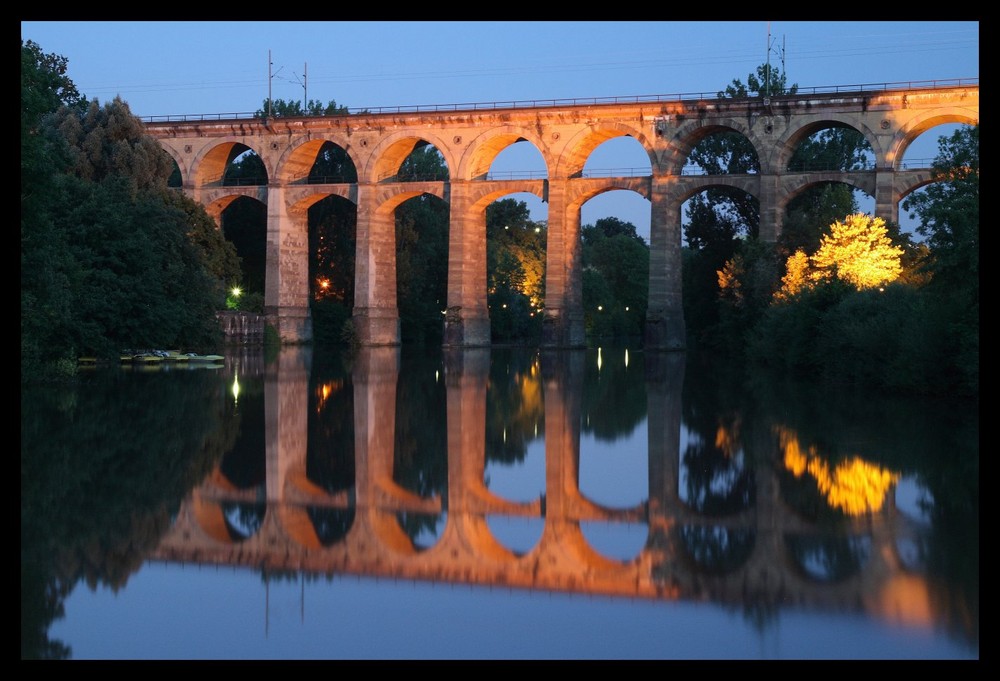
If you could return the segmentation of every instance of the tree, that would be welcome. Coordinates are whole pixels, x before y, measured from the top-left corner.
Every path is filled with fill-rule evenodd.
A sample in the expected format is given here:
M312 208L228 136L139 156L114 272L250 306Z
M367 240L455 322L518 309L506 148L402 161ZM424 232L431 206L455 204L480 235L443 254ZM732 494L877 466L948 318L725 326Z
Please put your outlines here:
M917 232L924 237L933 254L927 266L933 274L933 286L952 292L960 291L978 303L979 227L979 125L962 127L949 137L939 139L939 153L933 164L933 182L921 193L911 194L903 203L904 210L910 211L910 217L919 218Z
M582 228L584 277L582 282L586 324L592 334L628 337L642 336L648 305L649 248L632 224L614 217L606 217Z
M949 137L939 139L939 153L933 164L934 181L923 193L911 195L904 202L904 208L919 219L918 233L925 237L930 251L925 269L932 275L927 288L935 303L934 308L942 325L946 328L950 343L955 352L954 369L965 388L978 394L979 370L979 125L962 127Z
M493 336L495 340L522 340L537 336L541 330L541 309L544 303L545 246L547 231L543 224L531 220L529 208L525 202L509 198L490 203L486 210L487 254L487 294Z
M278 118L304 116L322 116L345 115L350 114L348 107L339 105L332 99L325 106L319 100L309 100L304 107L301 100L292 100L286 101L282 99L272 100L265 98L262 104L262 108L255 112L255 117L260 118Z
M903 251L888 238L884 220L861 213L848 215L844 222L836 221L830 226L830 234L822 236L820 248L809 258L818 278L836 277L852 285L859 291L884 285L897 279L902 270L900 261Z
M73 371L78 356L89 354L115 360L123 348L154 347L213 348L222 338L214 313L223 306L225 280L240 273L235 253L201 206L167 186L175 164L119 97L102 106L95 100L84 106L62 74L66 61L41 53L30 43L22 48L22 68L52 71L47 74L22 74L31 85L26 102L39 109L66 99L71 105L45 112L21 110L29 145L44 151L22 157L21 321L22 380L43 375L46 370ZM40 83L55 89L54 96L44 97L35 86Z
M62 140L42 133L42 122L61 107L78 107L86 103L66 74L68 60L58 55L44 53L37 43L21 41L21 83L20 306L22 378L33 373L52 358L51 331L58 322L72 313L72 301L64 293L69 285L68 272L72 265L70 245L51 217L57 179L69 164L68 149Z

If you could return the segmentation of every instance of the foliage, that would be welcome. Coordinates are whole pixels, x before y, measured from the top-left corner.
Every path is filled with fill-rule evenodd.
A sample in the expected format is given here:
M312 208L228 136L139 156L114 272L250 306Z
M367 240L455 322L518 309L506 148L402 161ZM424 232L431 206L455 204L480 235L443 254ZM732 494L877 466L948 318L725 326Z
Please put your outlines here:
M161 540L183 499L233 444L240 427L238 414L220 399L216 373L199 371L146 374L102 370L82 376L79 383L54 390L47 386L21 386L21 445L22 659L68 657L72 650L47 636L48 625L63 614L63 600L82 582L93 590L100 584L119 591Z
M282 99L270 100L265 98L262 103L262 107L255 112L255 118L280 118L302 116L326 116L345 115L349 114L348 107L339 105L332 99L325 105L319 100L309 100L304 107L301 100L290 100L286 101Z
M955 360L955 371L960 374L962 384L978 394L979 361L979 129L977 125L962 127L949 137L939 139L939 153L932 168L935 180L922 194L911 195L904 202L904 208L919 219L918 233L925 237L929 252L923 262L931 277L926 287L933 296L940 321L945 325Z
M960 128L951 137L939 139L939 154L933 165L933 182L921 193L914 194L903 201L903 208L920 221L916 231L924 237L933 255L928 262L928 267L933 274L933 287L961 293L965 302L978 304L979 226L979 124Z
M547 228L544 224L532 221L527 203L509 198L490 203L486 210L487 254L487 295L493 340L500 342L521 342L537 340L541 335L542 316L541 311L544 304L544 282Z
M583 289L585 328L591 337L642 337L648 303L649 249L644 240L637 234L635 226L614 217L598 219L595 224L582 227L584 277Z
M849 283L859 290L863 290L878 287L897 279L902 269L900 259L903 251L888 238L884 220L861 213L848 215L844 222L836 221L830 226L830 234L822 236L820 247L811 257L810 261L817 276L824 277L834 276Z
M782 280L782 287L776 294L777 300L788 300L815 283L835 278L843 280L858 290L880 287L898 279L903 270L901 258L905 251L893 243L883 220L859 213L847 216L843 223L836 219L830 226L828 232L821 236L819 248L811 255L807 256L800 248L786 260L786 272Z
M21 318L22 379L39 378L85 354L115 359L125 347L189 347L206 350L222 340L214 312L223 306L226 277L238 277L238 260L202 207L166 186L176 165L119 98L102 106L95 100L86 105L65 76L65 59L42 53L31 43L22 45L22 88L28 90L21 121L28 152L22 159Z

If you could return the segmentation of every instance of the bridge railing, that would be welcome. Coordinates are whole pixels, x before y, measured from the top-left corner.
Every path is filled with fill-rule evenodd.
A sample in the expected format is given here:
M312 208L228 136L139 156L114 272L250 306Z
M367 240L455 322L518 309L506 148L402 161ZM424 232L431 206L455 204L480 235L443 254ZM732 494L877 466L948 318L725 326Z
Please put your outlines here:
M568 106L710 100L718 100L718 91L706 92L586 98L576 98L480 102L348 108L345 113L335 113L328 116L340 116L370 114L433 113L437 112L470 111L527 108L545 108ZM979 77L973 78L945 79L883 83L808 87L799 87L794 96L817 94L828 94L889 91L893 90L938 89L979 85ZM256 112L226 112L228 113L200 114L159 115L139 117L143 122L152 123L246 120L263 118ZM295 116L301 118L311 116Z

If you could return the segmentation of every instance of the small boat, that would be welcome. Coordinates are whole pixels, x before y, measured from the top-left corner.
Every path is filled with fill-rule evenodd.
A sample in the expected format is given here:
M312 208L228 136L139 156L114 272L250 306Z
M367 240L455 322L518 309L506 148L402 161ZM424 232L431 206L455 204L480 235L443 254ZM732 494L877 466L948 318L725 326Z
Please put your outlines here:
M192 362L205 362L209 363L224 362L224 356L214 354L204 355L200 355L193 353L188 353L189 361Z

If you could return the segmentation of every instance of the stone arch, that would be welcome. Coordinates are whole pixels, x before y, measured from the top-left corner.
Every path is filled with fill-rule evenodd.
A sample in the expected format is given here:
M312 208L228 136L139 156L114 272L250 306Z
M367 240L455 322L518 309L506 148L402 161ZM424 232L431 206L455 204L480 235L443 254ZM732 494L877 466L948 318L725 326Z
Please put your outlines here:
M794 129L789 130L779 138L774 145L771 159L774 163L770 166L774 172L785 172L792 157L802 142L815 133L828 128L849 128L861 133L868 144L875 157L876 166L881 166L887 150L883 150L876 134L865 122L854 117L834 114L817 118Z
M233 153L237 147L245 147L244 151L251 150L259 156L264 164L268 177L273 177L274 169L269 166L267 158L257 149L248 145L242 140L227 136L216 143L201 150L191 164L191 179L198 187L213 186L221 186L222 180L228 165L235 156L243 152Z
M520 193L508 188L498 189L494 187L482 187L474 186L470 193L470 210L476 214L485 213L486 207L493 202L501 199L513 193ZM540 198L544 198L540 192L536 191L520 190L524 192L535 194ZM482 226L485 231L485 221Z
M324 189L323 191L310 191L288 197L288 209L290 213L299 214L305 214L312 206L329 197L336 196L352 202L356 204L356 197L352 195L349 189L337 188L333 190Z
M810 188L828 184L844 184L849 186L853 189L862 191L874 199L874 180L867 184L861 183L848 174L833 174L826 176L807 177L803 182L790 186L786 186L786 190L777 198L775 207L777 214L784 218L786 210L791 202Z
M660 160L660 169L669 174L680 175L691 153L698 143L707 138L721 133L738 133L752 145L762 172L765 167L766 155L761 152L762 145L760 140L747 125L737 119L725 119L714 123L707 124L701 120L686 122L679 125L667 148L662 154Z
M230 206L234 201L246 195L241 193L232 193L220 197L208 202L204 205L206 212L215 220L217 227L221 228L221 217L226 208Z
M397 173L405 159L417 148L428 144L432 145L441 153L450 175L454 162L450 148L439 136L422 132L419 137L405 131L388 135L375 147L358 172L359 181L374 184L391 180Z
M902 160L908 147L922 134L939 125L954 123L966 125L976 125L979 121L976 112L963 109L955 109L945 112L935 112L911 119L897 130L890 143L887 152L887 161L894 169L898 169L899 164Z
M322 137L306 139L295 145L290 145L284 149L276 162L276 179L282 183L291 184L302 184L306 182L311 170L324 146L328 143L336 146L344 152L350 160L356 171L361 161L357 157L352 145L341 140Z
M724 175L705 176L706 180L695 182L688 182L677 185L674 191L674 198L679 206L694 196L710 189L740 190L760 200L760 194L757 180L750 180L740 177L728 177Z
M555 177L580 177L587 161L595 149L608 140L620 137L631 137L639 143L646 153L652 170L658 165L653 143L641 130L636 127L623 122L615 122L596 128L588 128L580 131L571 139L567 143L563 152L555 162Z
M541 138L524 129L509 125L489 129L471 141L458 163L456 176L452 179L484 180L492 163L500 153L513 144L523 141L529 142L538 150L546 164L547 171L551 172L550 152Z

